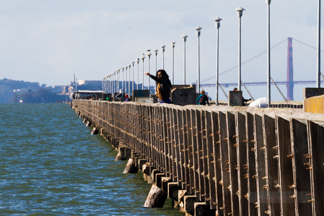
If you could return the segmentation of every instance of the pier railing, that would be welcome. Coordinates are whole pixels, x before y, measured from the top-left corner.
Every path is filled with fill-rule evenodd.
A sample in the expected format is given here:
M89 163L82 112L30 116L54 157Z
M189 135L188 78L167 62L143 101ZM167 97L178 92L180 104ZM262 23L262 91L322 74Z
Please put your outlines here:
M324 202L323 198L324 190L324 115L305 113L301 111L282 109L262 109L242 107L236 108L226 107L182 106L154 104L126 103L97 101L75 100L72 104L81 115L90 119L98 126L120 140L135 152L139 153L157 169L169 177L189 194L194 195L212 209L217 209L220 215L324 215Z

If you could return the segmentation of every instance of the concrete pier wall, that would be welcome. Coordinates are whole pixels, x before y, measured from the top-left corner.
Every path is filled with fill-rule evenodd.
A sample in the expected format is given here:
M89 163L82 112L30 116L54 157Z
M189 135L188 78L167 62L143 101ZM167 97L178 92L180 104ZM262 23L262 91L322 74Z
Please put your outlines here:
M131 150L137 167L139 161L150 164L150 171L155 170L153 174L153 182L165 190L176 187L176 193L183 194L174 199L177 206L182 206L188 214L197 214L198 209L203 209L204 215L281 215L324 215L323 185L324 179L324 116L320 114L305 113L300 110L271 108L265 109L246 107L208 106L181 106L166 104L149 104L130 102L125 103L101 101L73 100L73 107L74 111L88 120L111 139L116 138Z

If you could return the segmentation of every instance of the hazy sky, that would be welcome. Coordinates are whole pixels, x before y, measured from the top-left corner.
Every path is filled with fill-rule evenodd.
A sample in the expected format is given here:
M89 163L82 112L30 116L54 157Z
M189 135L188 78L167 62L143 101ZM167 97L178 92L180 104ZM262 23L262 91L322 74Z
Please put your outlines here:
M100 80L117 69L129 64L148 50L159 49L158 58L158 68L162 67L161 45L166 44L165 59L165 68L170 75L172 57L171 42L176 42L175 53L175 83L182 83L183 53L183 41L181 36L185 34L189 36L187 42L187 83L195 82L197 75L197 38L195 29L197 25L202 26L201 41L201 80L215 75L215 40L216 31L214 19L217 15L222 18L220 37L220 71L230 68L237 64L238 17L234 9L241 6L246 9L242 18L242 61L246 60L259 53L266 50L266 30L267 6L264 0L90 0L16 0L12 1L0 0L0 79L4 78L37 82L49 85L66 85L73 80L73 73L79 80ZM288 37L293 37L316 47L317 1L313 0L273 0L271 6L272 43L274 44ZM151 73L154 67L154 56L151 60ZM144 65L147 71L147 57ZM233 76L233 82L237 82L237 78Z

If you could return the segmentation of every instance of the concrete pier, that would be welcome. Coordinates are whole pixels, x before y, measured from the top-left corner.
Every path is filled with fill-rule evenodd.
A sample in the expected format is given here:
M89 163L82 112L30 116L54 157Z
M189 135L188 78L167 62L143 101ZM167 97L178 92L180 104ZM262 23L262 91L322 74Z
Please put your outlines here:
M75 100L72 108L101 132L100 132L120 153L126 159L132 158L135 166L145 174L145 179L149 180L172 200L174 208L185 211L187 215L281 215L324 215L323 199L324 189L323 185L324 177L324 115L320 114L306 113L300 109L256 108L247 107L209 106L181 106L166 104L151 104L130 102L126 103L99 101Z

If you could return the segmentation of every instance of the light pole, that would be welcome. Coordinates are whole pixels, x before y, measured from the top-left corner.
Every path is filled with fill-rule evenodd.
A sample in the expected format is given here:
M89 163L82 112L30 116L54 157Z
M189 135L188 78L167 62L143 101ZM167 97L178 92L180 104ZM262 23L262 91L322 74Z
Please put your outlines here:
M162 67L163 65L162 69L164 69L164 57L165 47L167 46L163 45L161 46L162 50Z
M113 94L115 89L115 79L116 71L113 72L112 86L112 90L111 94Z
M155 74L157 71L157 58L158 50L156 49L154 50L155 54ZM154 85L154 95L156 91L156 85Z
M118 92L120 88L120 69L117 69L117 81L118 85L115 87L117 87L116 91L117 90L116 92Z
M127 71L128 65L126 65L125 68L125 88L124 91L126 95L127 93L127 89L128 91L127 86Z
M137 90L139 90L139 65L140 59L138 58L136 58L137 66Z
M317 62L317 68L316 83L316 87L319 88L320 88L320 83L321 65L321 0L318 0L318 33L317 44L318 42L317 53L318 57Z
M122 89L124 92L124 67L122 67Z
M171 43L172 49L172 70L171 74L172 78L172 85L174 85L174 54L175 42L173 42Z
M243 14L243 12L245 9L241 7L235 9L237 12L239 19L239 26L238 35L239 33L238 38L239 38L238 41L238 90L241 91L241 18Z
M148 58L148 73L150 73L150 60L151 54L149 49L147 54ZM149 96L150 94L150 77L148 77L148 84Z
M186 85L186 41L188 36L187 35L183 35L182 37L184 42L184 55L183 59L184 57L183 62L183 84Z
M133 60L132 64L133 68L132 66L133 70L133 77L132 84L132 88L131 91L132 89L131 94L134 89L134 67L135 63Z
M270 42L271 44L270 37L270 8L271 0L266 0L267 5L267 35L268 33L267 38L267 103L269 108L271 104L271 85L270 81L271 77L271 59Z
M129 97L131 92L130 86L131 88L131 64L128 65L129 70L129 74L128 85L128 91Z
M218 17L215 18L215 19L217 31L216 54L216 87L215 94L216 92L215 98L215 102L216 106L220 105L218 103L218 95L219 83L218 85L219 81L219 34L220 22L222 19Z
M144 53L142 57L141 57L143 65L143 79L142 86L142 90L144 90L144 74L145 76L144 67L144 60L145 58Z
M200 41L201 29L203 29L199 26L196 27L197 39L197 79L198 77L197 84L198 92L200 92Z

